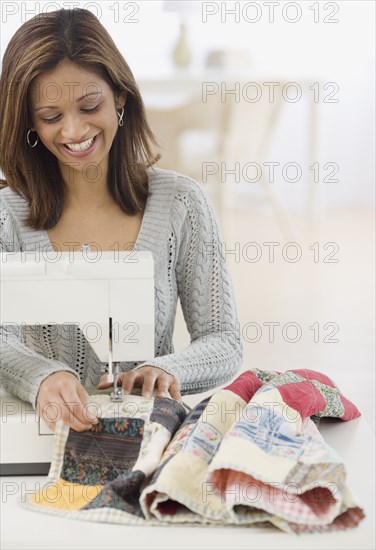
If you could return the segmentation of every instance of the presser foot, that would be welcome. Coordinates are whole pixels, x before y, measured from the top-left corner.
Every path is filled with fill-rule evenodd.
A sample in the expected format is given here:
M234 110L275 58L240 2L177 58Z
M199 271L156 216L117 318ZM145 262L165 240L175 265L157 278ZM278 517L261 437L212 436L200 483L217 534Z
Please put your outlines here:
M117 387L110 395L110 399L111 401L118 402L123 400L123 391L121 387Z

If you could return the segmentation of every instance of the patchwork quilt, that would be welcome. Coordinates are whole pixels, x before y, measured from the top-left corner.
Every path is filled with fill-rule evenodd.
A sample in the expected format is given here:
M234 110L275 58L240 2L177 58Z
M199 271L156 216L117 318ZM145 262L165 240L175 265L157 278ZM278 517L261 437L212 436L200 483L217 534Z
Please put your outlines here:
M75 432L60 421L56 427L52 462L47 480L40 490L18 501L20 505L36 511L89 521L147 525L189 524L244 526L263 526L296 533L341 530L357 526L366 515L347 484L345 463L323 439L317 425L320 417L333 417L348 422L361 414L328 376L312 370L300 369L282 372L253 369L242 373L231 384L215 392L188 412L182 404L170 398L147 398L135 395L126 395L121 403L111 402L108 395L91 395L89 409L99 417L99 423L86 432Z

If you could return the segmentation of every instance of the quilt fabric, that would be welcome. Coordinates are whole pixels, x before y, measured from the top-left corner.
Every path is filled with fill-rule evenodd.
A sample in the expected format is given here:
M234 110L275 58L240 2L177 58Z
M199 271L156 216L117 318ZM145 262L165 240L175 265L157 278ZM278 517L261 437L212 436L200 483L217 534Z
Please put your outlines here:
M100 421L90 431L76 432L60 422L56 426L53 457L48 478L42 489L19 502L30 509L83 520L145 525L188 524L274 527L286 532L314 532L344 529L357 526L366 515L346 483L346 468L340 456L324 441L316 425L321 417L334 417L347 422L361 415L358 409L344 397L332 380L322 373L305 369L282 372L254 369L242 373L229 385L203 400L188 413L181 404L170 398L147 398L128 394L120 404L111 402L108 395L93 395L90 400L90 413L95 411Z

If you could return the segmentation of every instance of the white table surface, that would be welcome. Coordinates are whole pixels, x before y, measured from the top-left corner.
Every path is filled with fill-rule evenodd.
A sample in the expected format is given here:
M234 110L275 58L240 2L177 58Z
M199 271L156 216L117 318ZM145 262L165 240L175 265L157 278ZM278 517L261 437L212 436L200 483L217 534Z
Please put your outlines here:
M375 436L364 418L361 417L350 422L321 421L320 430L326 441L343 457L348 473L348 485L364 508L366 517L357 528L331 533L295 535L286 534L280 531L263 528L194 526L146 527L87 522L48 515L43 513L30 511L21 507L17 502L17 497L24 495L27 490L33 492L45 478L41 476L15 477L1 477L1 549L52 549L56 550L81 549L184 549L202 548L213 549L311 549L330 550L339 549L375 549ZM10 492L16 493L9 497Z

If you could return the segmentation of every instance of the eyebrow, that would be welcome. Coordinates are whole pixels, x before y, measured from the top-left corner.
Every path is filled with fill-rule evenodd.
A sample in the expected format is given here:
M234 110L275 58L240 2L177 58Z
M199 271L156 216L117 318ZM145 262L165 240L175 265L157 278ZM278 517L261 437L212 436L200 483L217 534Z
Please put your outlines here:
M99 95L99 96L103 95L98 92L91 92L89 93L84 95L76 100L78 102L87 97L91 95ZM38 108L34 110L36 112L43 109L57 109L59 108L55 105L51 105L53 106L46 106L38 107Z

